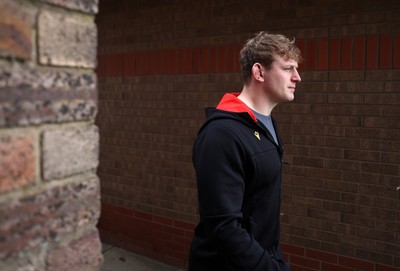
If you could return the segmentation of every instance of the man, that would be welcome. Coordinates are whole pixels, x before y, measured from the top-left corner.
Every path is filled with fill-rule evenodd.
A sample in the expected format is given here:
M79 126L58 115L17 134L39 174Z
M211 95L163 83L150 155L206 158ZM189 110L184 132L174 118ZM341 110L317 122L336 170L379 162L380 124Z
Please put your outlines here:
M189 271L244 271L248 270L259 271L287 271L291 269L283 259L279 246L280 224L280 204L281 174L283 162L283 147L277 131L276 124L270 115L272 110L278 103L293 100L296 86L301 80L297 68L301 58L299 49L285 36L261 32L246 42L240 53L240 63L244 85L241 93L231 93L224 96L216 108L206 109L207 120L201 129L193 149L193 159L197 180L200 217L200 222L196 228L189 259Z

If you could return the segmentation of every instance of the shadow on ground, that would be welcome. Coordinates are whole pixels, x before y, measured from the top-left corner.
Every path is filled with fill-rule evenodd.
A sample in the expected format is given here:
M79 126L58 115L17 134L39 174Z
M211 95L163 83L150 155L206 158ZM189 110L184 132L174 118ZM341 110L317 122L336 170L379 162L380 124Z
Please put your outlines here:
M102 244L102 251L104 259L103 265L100 271L184 271L176 267L170 266L156 261L133 253L117 247L112 246L107 244Z

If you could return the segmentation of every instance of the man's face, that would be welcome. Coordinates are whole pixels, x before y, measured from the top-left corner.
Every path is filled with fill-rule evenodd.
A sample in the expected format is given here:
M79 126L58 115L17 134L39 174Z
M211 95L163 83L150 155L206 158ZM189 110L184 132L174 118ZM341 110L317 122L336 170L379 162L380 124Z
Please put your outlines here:
M296 84L300 82L301 78L298 72L298 64L295 60L277 57L271 64L270 69L264 68L263 71L263 75L264 79L263 86L266 93L271 101L275 103L290 101L294 100L294 95Z

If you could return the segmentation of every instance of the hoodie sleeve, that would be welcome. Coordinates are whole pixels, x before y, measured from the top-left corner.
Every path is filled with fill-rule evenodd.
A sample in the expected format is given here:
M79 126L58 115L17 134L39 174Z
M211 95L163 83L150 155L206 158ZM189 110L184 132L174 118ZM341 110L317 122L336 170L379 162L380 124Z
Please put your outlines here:
M246 270L261 271L272 270L281 271L290 269L284 261L276 259L262 248L258 242L245 229L241 227L242 213L241 209L245 190L245 170L246 154L240 141L228 128L212 126L206 128L200 135L194 147L193 158L197 179L200 214L201 219L205 226L207 236L220 253L238 270Z

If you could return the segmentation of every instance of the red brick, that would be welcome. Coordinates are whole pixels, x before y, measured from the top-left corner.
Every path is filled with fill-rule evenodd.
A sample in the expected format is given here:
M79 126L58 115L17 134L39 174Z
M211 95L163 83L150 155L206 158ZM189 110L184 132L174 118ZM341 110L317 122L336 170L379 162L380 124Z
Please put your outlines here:
M148 57L149 53L150 52L146 51L141 50L139 55L140 63L140 71L141 75L148 75L149 65Z
M363 246L363 248L358 249L356 255L356 257L362 259L369 260L373 259L374 262L379 263L388 264L388 265L392 262L393 258L393 256L385 252L375 251L377 250L371 250L366 248L364 248L368 246ZM373 245L372 242L370 247L374 246Z
M234 63L236 62L235 53L235 47L233 45L229 45L227 48L227 72L233 73L234 71L235 73L235 65Z
M400 271L400 268L399 267L391 266L380 264L376 264L376 271Z
M103 76L101 75L101 71L102 67L100 63L101 57L100 55L97 55L97 65L95 71L96 75L99 77Z
M157 50L155 51L154 52L154 74L161 74L162 70L162 67L163 63L162 54L161 50ZM135 74L135 72L133 68L132 70L132 74Z
M319 259L313 259L304 257L300 257L295 255L290 255L290 262L293 264L301 266L304 266L313 270L320 270L321 263Z
M184 67L185 61L184 63L185 57L185 52L184 48L179 48L177 51L177 73L179 74L183 74L185 71Z
M97 65L96 70L95 70L98 77L102 77L103 76L102 71L103 66L102 65L103 61L102 63L102 55L97 55Z
M174 224L176 228L181 229L192 231L194 230L195 226L193 223L190 223L182 221L175 220Z
M155 223L159 223L165 225L173 226L174 224L174 220L170 218L166 217L159 216L153 215L153 220Z
M192 239L193 235L189 236L190 237L186 236L174 236L174 242L187 248L187 249L190 248L192 241Z
M130 209L123 207L115 205L108 204L106 203L102 203L101 208L103 210L115 213L131 216L133 216L133 211Z
M156 55L154 51L149 51L148 54L147 64L148 68L147 73L148 71L148 75L155 75L155 55Z
M148 59L148 55L149 55L148 51L141 51L140 55L141 61L142 76L143 75L148 75L149 64Z
M301 256L305 256L305 249L302 247L289 244L282 243L281 245L282 251L283 251L288 254L291 254Z
M169 233L173 235L181 236L185 236L184 235L186 231L186 230L181 229L174 227L164 227L164 231L165 233Z
M207 73L210 64L209 63L209 49L208 47L205 47L201 48L201 61L200 72L203 73Z
M188 73L192 73L193 71L193 49L191 48L186 48L185 51L185 72Z
M360 70L364 69L365 65L365 39L363 36L359 36L354 38L354 42L353 61L353 65L354 69L359 70Z
M175 49L171 49L169 52L170 63L169 64L169 71L168 69L169 74L176 74L177 70L177 53Z
M226 47L224 46L220 46L218 47L217 48L217 72L221 73L226 72Z
M379 68L384 69L388 69L392 68L392 36L390 35L381 35L379 38Z
M302 266L298 266L294 264L291 264L291 270L294 271L307 271L307 270L306 268Z
M112 64L113 66L112 59L112 54L107 54L103 57L105 57L105 65L106 75L107 77L111 77L112 75L112 68L113 70Z
M102 58L102 64L101 62L102 68L102 74L103 76L107 76L108 74L107 75L108 71L108 65L107 65L108 63L107 62L108 60L106 55L103 55Z
M146 225L147 230L148 229L151 229L151 236L144 237L144 240L146 240L150 241L155 244L157 244L165 242L174 242L176 235L169 233L164 232L165 226L159 225L158 224L156 228L154 224L148 224L150 225Z
M136 75L136 69L135 58L135 54L134 52L130 52L128 55L129 68L128 73L129 76L133 76Z
M323 262L335 264L339 263L338 262L338 255L332 253L328 253L326 252L313 249L306 249L306 255L308 258L317 259Z
M310 39L306 41L306 44L307 58L305 62L306 68L308 70L315 70L316 66L317 56L317 45L316 40L312 39Z
M34 183L36 175L36 161L34 136L29 131L27 135L18 134L0 135L0 193L11 191Z
M376 69L378 66L378 38L376 35L372 35L367 37L367 41L366 58L366 68L369 69Z
M122 56L122 75L123 77L127 77L128 75L129 66L128 55L127 53L123 53ZM98 57L98 61L100 61L99 55Z
M195 73L199 73L200 71L200 50L202 49L198 48L193 48L193 53L192 51L193 59L193 72Z
M338 70L340 69L341 55L340 50L341 52L340 41L341 43L340 39L330 39L329 42L329 69L332 70Z
M117 77L118 75L118 69L119 69L118 65L119 60L118 57L119 59L119 54L117 53L113 53L112 56L112 61L111 59L112 63L112 75L113 77Z
M217 48L213 46L209 48L209 64L208 71L211 73L215 73L217 68Z
M327 70L328 68L329 53L328 48L328 40L325 38L318 40L318 48L317 65L317 69L320 70Z
M107 55L103 55L102 58L102 72L103 76L108 76L108 59Z
M115 53L113 56L113 60L114 70L113 68L114 73L114 77L115 77L119 76L120 70L120 55L119 53Z
M141 65L140 52L138 51L134 51L136 52L133 52L132 60L133 70L133 76L136 76L141 74Z
M398 69L400 69L400 35L398 34L394 36L394 40L393 55L393 68Z
M164 49L162 54L163 64L162 74L170 74L172 69L171 68L171 54L169 49Z
M123 76L124 74L123 75L124 67L124 55L123 53L119 53L118 56L118 76Z
M341 69L344 70L350 70L352 67L352 43L352 39L350 38L343 38L341 42L341 65Z
M348 257L343 256L339 256L339 263L340 265L352 268L354 268L358 271L365 271L374 270L375 267L375 263Z
M240 71L240 60L239 62L240 57L240 53L242 46L240 43L239 45L235 45L234 48L235 53L234 62L234 72L235 72L239 73Z
M116 76L114 75L115 73L115 61L114 56L116 55L111 54L109 55L108 56L108 76Z
M134 214L135 217L140 219L152 221L153 219L153 215L151 214L138 211L135 211Z
M296 39L296 45L299 49L301 52L302 57L305 62L307 61L307 53L305 49L305 40L301 39ZM306 70L306 65L303 63L302 62L299 66L299 71L301 71Z
M354 269L352 268L345 267L331 264L329 263L322 263L322 267L321 270L328 271L354 271Z

